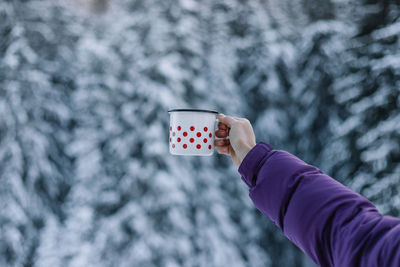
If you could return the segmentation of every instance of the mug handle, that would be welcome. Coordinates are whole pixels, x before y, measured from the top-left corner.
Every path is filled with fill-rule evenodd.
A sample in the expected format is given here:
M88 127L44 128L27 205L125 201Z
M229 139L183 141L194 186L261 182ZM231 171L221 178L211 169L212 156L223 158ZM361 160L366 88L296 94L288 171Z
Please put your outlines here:
M215 135L215 132L218 128L218 124L219 122L218 115L215 121L215 128L214 130L215 140L224 139L229 139L229 136L228 136L224 138L218 137Z
M218 125L219 121L218 116L219 112L216 117L214 128L214 134L213 132L215 139L214 137L215 140L220 139L222 138L218 138L215 134L216 130L218 129Z

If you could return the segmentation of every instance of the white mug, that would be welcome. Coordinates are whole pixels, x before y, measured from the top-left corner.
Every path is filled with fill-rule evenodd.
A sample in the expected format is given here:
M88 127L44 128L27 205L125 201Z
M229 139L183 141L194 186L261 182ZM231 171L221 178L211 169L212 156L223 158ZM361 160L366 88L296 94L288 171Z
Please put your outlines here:
M174 109L167 111L170 115L170 126L169 130L170 134L169 143L169 150L172 155L188 155L211 156L214 151L215 132L218 112L210 110L192 109Z

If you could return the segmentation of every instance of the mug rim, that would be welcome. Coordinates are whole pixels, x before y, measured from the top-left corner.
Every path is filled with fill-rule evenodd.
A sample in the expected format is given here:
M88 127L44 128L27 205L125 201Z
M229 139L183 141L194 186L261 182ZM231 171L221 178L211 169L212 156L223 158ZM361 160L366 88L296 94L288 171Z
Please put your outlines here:
M167 113L176 112L202 112L218 114L219 112L213 110L197 109L172 109L167 111L169 112Z

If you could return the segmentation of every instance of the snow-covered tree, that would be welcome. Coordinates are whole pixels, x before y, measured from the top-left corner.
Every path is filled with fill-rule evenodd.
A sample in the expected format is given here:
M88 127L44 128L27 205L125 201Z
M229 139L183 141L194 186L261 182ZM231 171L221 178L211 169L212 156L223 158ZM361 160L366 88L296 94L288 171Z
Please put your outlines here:
M304 40L297 57L298 76L293 83L293 97L299 100L299 118L295 128L299 142L297 152L310 162L319 166L333 176L369 198L379 205L380 210L386 214L399 215L398 201L399 153L398 133L400 122L398 114L399 106L399 88L397 79L399 71L398 59L399 7L396 2L374 2L369 1L365 4L360 3L358 11L353 20L348 18L344 21L313 24L306 28Z
M54 221L46 230L39 263L43 265L96 266L232 266L268 266L269 258L256 241L260 228L251 227L255 222L246 189L234 169L228 167L226 159L174 157L168 154L168 109L179 106L214 108L229 113L243 109L231 80L231 74L235 61L226 61L229 39L212 7L213 3L199 8L195 2L184 1L180 4L162 1L141 1L130 7L131 2L127 1L113 7L112 11L103 17L85 23L86 31L81 37L77 45L78 62L80 75L75 79L79 89L74 93L75 109L78 115L75 138L69 147L69 153L76 157L77 183L71 191L68 217L65 227ZM53 245L60 241L66 245L55 253ZM216 25L213 32L207 33L212 25Z
M328 151L334 147L340 148L337 158L330 163L326 165L334 175L340 177L353 188L377 203L382 213L400 216L398 187L400 170L400 156L399 133L400 121L399 112L400 104L399 100L400 92L398 79L400 71L399 59L400 7L399 3L395 1L374 2L369 0L363 7L365 12L357 25L357 35L349 43L346 60L343 70L346 76L336 79L334 87L336 92L335 97L342 112L335 131L334 141L324 154L333 154ZM376 10L371 14L372 9Z
M258 141L265 141L280 149L287 149L378 203L385 214L399 215L399 116L399 6L396 1L301 0L281 1L206 0L92 0L84 1L19 0L0 2L0 196L2 211L0 215L0 266L313 266L250 202L246 185L242 183L236 169L225 156L216 155L207 158L171 156L168 152L168 109L182 107L214 109L227 114L248 117L253 124Z
M0 221L0 266L33 266L37 257L37 250L41 242L41 230L46 227L48 216L61 222L65 220L64 204L73 183L74 172L72 159L66 152L66 145L71 141L74 122L71 107L70 97L75 88L73 56L72 48L74 36L72 32L65 34L64 22L69 19L67 15L61 17L57 15L61 10L49 1L31 1L1 1L0 6L0 120L0 199L1 206Z

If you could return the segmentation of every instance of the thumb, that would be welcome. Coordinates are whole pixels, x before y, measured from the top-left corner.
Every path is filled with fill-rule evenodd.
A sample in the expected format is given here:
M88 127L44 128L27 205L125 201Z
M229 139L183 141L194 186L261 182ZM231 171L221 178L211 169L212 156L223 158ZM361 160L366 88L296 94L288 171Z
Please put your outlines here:
M220 122L226 125L230 128L232 127L232 126L236 121L233 117L229 116L225 116L224 114L219 114L218 119Z

